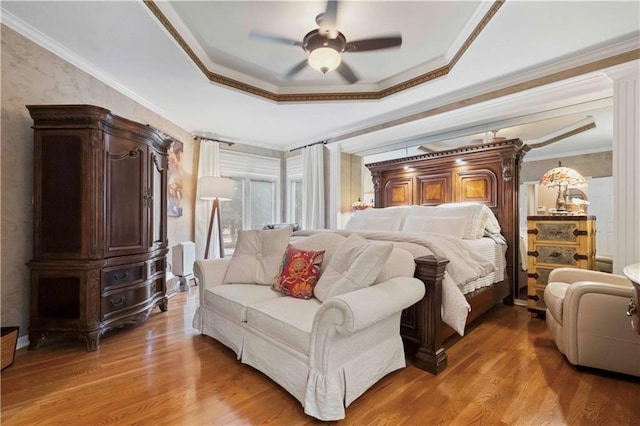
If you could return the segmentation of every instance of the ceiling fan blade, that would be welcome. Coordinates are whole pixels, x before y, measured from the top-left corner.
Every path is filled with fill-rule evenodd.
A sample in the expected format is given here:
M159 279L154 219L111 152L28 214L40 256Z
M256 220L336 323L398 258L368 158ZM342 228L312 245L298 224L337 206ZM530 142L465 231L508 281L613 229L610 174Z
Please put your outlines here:
M264 41L268 41L286 45L302 46L302 42L276 35L256 30L251 30L249 34L250 38L260 39Z
M359 79L349 66L343 61L342 61L336 70L343 78L351 84L356 83Z
M365 51L375 50L402 46L402 35L395 35L397 36L382 37L378 38L366 39L353 41L346 43L345 50L346 52Z
M292 68L285 74L281 77L284 79L289 79L291 78L305 68L308 64L308 60L306 59L296 65Z

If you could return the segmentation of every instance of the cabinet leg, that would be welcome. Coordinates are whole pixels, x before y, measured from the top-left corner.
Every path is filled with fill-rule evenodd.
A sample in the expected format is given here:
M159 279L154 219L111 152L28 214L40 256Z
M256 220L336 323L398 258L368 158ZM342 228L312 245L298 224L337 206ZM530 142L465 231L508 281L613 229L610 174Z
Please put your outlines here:
M29 343L28 350L35 350L39 348L40 342L43 336L41 331L30 331L29 334Z
M415 362L415 366L436 375L444 370L447 365L447 355L443 347L440 348L436 351L431 351L421 346L416 353Z
M160 310L163 312L167 312L168 310L168 299L169 298L165 297L160 301L159 306Z
M88 351L92 352L97 350L99 346L101 333L100 331L91 331L93 332L88 332L83 335L87 348Z

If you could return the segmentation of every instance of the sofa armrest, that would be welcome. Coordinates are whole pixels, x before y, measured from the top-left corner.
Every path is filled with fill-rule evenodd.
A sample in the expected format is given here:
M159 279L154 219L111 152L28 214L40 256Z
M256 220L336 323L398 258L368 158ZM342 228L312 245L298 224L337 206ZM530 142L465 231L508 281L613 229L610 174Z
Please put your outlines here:
M548 282L563 282L571 284L582 281L596 282L606 284L614 284L622 286L632 286L631 282L626 277L609 273L575 268L558 268L551 271Z
M197 281L197 283L200 287L205 288L224 284L223 283L225 274L231 259L229 258L225 258L221 259L197 260L194 264L194 275Z
M347 335L352 334L371 326L401 312L404 309L418 302L425 294L424 284L416 278L404 277L396 277L384 282L362 289L330 298L323 303L314 317L310 349L311 365L315 365L326 372L332 344L338 335Z

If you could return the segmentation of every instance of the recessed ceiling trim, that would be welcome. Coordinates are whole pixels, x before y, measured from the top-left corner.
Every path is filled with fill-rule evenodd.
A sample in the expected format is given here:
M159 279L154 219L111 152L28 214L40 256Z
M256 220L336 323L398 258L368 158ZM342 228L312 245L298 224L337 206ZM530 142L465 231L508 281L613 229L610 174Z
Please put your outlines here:
M541 148L552 144L559 141L595 128L596 128L596 124L593 121L587 124L586 124L567 132L561 134L539 143L531 144L527 144L533 149Z
M556 72L524 82L514 84L460 100L454 101L381 123L333 137L327 139L329 144L342 141L397 126L403 125L430 117L504 97L564 80L640 59L640 48L609 57L562 71Z
M361 92L304 93L278 94L210 71L205 64L179 33L175 27L156 4L154 0L143 0L143 2L189 57L211 82L225 86L280 103L293 102L338 101L371 100L378 100L447 75L469 47L501 7L506 0L496 0L462 45L454 55L448 64L436 69L379 91Z

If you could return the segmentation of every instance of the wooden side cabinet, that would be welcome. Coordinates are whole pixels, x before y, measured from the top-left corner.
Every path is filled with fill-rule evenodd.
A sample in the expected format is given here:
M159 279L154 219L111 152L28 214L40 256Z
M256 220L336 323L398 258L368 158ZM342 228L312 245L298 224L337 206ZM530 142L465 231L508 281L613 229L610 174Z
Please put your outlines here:
M33 260L28 264L31 270L30 349L36 349L42 339L62 335L78 336L84 339L89 350L98 350L100 336L110 329L143 322L155 306L167 311L166 282L165 278L167 246L167 193L168 149L174 140L151 127L116 116L104 108L86 105L29 105L28 109L34 121L34 233Z
M544 301L544 290L548 282L549 275L552 270L559 267L570 267L595 270L595 250L596 220L595 216L588 216L527 216L528 249L527 253L528 261L527 271L528 307L530 311L538 313L547 310Z

